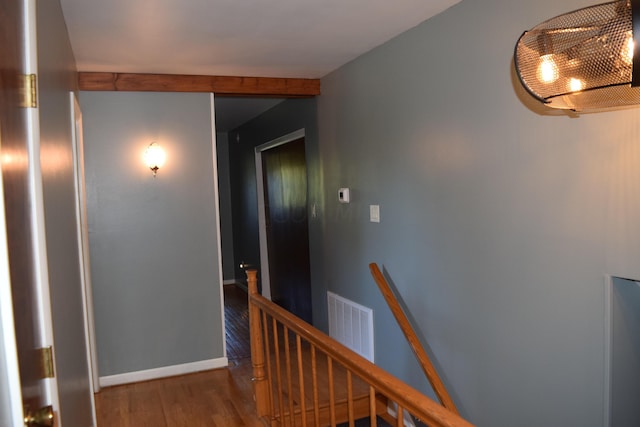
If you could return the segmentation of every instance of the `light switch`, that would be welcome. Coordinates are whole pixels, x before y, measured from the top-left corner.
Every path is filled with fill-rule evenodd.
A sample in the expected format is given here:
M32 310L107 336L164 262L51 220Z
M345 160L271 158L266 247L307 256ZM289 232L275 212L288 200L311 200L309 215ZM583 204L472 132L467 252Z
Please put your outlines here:
M380 221L380 209L379 205L370 205L370 222L374 222L379 223Z

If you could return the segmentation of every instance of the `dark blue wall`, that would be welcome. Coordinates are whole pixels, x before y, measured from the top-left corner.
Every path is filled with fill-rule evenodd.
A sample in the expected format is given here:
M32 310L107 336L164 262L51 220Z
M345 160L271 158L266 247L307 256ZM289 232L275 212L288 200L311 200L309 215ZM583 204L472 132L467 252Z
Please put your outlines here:
M315 204L317 213L322 210L321 170L320 172L317 124L316 99L291 99L285 101L229 133L229 153L234 244L235 273L238 278L244 277L244 273L238 266L243 261L258 267L260 259L259 247L255 160L255 147L301 129L305 129L305 143L308 179L308 198L310 206ZM318 244L322 241L318 236L319 225L317 220L310 218L310 249L313 301L323 301L325 293L321 278L322 251ZM326 317L326 308L324 304L314 304L314 323L323 324Z

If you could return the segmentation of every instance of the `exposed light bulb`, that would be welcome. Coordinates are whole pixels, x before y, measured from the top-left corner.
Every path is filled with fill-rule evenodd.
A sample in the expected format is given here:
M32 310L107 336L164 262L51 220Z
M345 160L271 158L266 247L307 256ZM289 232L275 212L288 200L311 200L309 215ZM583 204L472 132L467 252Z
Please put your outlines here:
M584 82L580 79L576 78L571 78L569 81L569 90L572 92L578 92L584 89Z
M635 44L632 33L627 31L626 39L621 52L621 57L623 61L626 65L631 65L633 61L634 54Z
M559 77L559 70L557 65L554 59L552 54L547 54L540 57L540 63L537 70L537 77L539 81L543 83L548 84L555 82Z
M144 154L145 163L153 172L154 178L159 168L163 166L166 160L166 153L155 141L149 145Z

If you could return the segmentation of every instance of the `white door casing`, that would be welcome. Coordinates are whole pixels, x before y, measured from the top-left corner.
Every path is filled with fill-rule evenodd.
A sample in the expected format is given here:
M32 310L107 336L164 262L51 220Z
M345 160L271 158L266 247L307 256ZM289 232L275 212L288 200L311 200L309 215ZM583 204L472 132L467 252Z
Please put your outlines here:
M82 113L75 93L71 92L70 97L72 116L72 138L76 200L76 216L79 256L79 265L83 305L87 360L87 365L89 370L93 424L97 425L94 394L100 390L95 333L91 280L88 227L86 204L86 192L84 176L84 150L82 128Z

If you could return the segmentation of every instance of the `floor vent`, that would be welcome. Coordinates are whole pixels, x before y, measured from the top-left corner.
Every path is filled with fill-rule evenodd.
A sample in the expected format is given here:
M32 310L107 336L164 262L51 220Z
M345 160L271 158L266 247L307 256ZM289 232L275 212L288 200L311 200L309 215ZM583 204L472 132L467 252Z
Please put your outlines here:
M372 309L363 306L331 292L327 292L328 300L329 332L330 336L349 348L372 362L374 361L373 315Z

